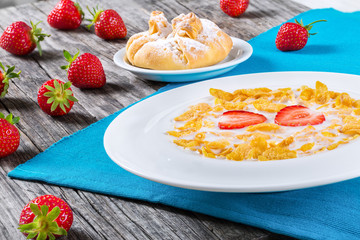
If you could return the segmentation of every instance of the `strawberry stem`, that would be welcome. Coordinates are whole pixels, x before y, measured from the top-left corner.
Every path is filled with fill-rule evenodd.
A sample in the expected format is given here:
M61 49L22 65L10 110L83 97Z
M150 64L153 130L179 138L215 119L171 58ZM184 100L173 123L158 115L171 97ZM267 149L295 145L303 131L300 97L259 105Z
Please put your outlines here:
M0 98L4 97L7 93L9 86L9 79L15 78L19 78L20 76L21 71L17 72L19 73L14 73L15 66L11 66L7 65L6 64L7 70L4 66L0 61L0 66L4 73L3 74L3 78L2 83L4 84L3 89L3 90L0 95ZM1 74L1 70L0 72Z
M321 19L323 20L318 20L306 25L304 25L302 19L301 19L299 23L295 18L295 23L296 23L303 27L308 31L308 37L310 37L310 35L314 35L318 33L309 33L310 30L312 29L313 25L314 24L318 22L327 22L327 20Z
M69 100L70 101L75 102L79 101L72 95L74 93L69 89L71 85L71 81L64 83L60 83L55 78L54 83L54 87L49 86L45 86L49 91L45 93L44 92L44 96L48 97L47 104L52 104L50 110L54 112L56 108L59 107L66 113L67 112L65 107L69 108L70 106Z
M13 117L12 113L11 113L7 116L5 117L3 113L0 112L0 118L3 119L7 120L9 123L14 125L15 124L19 122L20 118L18 117Z
M327 20L323 20L325 19L322 20L318 20L311 23L305 26L305 28L309 26L315 24L313 23L322 22L327 22Z
M40 21L35 24L31 21L30 22L32 27L31 34L32 37L34 42L35 42L39 52L40 57L42 54L42 49L40 43L42 41L46 38L44 37L48 37L52 36L44 33L42 33L42 28L37 28L37 25L43 21Z
M96 23L100 15L103 11L103 10L98 8L98 6L96 6L96 7L92 9L92 11L90 10L88 6L87 7L87 8L89 12L93 17L93 19L85 19L92 22L86 27L89 29L90 29L92 25Z
M24 233L28 233L27 239L31 239L37 236L36 240L45 240L48 238L51 240L55 239L54 235L68 235L65 229L58 226L56 219L60 214L60 208L56 206L49 212L49 208L46 204L40 207L32 202L30 206L31 211L35 214L35 218L34 218L33 222L27 224L23 224L19 226L19 230Z
M60 68L66 70L68 70L70 67L73 61L75 61L75 59L79 56L80 52L79 48L78 51L73 57L67 50L63 50L63 54L68 63L68 65L61 66Z

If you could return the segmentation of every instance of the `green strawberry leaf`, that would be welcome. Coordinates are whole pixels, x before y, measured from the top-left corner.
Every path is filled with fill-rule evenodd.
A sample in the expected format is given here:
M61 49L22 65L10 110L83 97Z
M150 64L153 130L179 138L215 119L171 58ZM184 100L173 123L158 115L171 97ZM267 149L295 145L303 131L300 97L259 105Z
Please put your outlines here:
M63 103L65 104L64 105L68 108L70 107L70 103L67 101Z
M49 231L48 236L49 240L55 240L56 239L54 235L50 232Z
M48 214L49 208L47 205L42 205L41 208L42 214L45 216Z
M49 92L47 92L43 94L45 96L51 98L53 95L53 93Z
M63 53L65 58L69 63L72 59L72 56L71 55L67 50L63 50Z
M65 108L64 103L60 103L59 105L61 109L62 110L66 113L67 112Z
M46 240L47 238L47 232L40 232L37 238L35 239L38 240Z
M15 68L15 66L9 67L11 66L7 65L8 68L6 72L6 75L10 74Z
M79 48L78 51L74 56L72 60L73 61L79 56L80 52Z
M65 90L66 89L67 89L71 87L72 83L69 81L67 82L63 85Z
M6 71L4 65L0 62L0 63L1 70L2 68L5 73Z
M17 124L19 122L20 118L21 117L14 117L12 121L14 123L12 124Z
M48 85L45 85L45 88L50 91L54 91L56 89Z
M36 215L34 216L41 216L42 214L41 210L40 210L39 206L33 203L30 203L30 207L31 211Z
M58 230L53 232L53 234L57 235L66 236L67 235L67 231L63 228L58 227Z
M9 79L12 78L18 78L20 73L9 73L7 76Z
M8 116L7 115L5 119L10 123L14 122L13 121L13 116L11 112Z
M55 207L51 210L47 216L47 218L49 222L53 222L60 214L60 208L56 206L57 207Z
M55 101L55 98L51 92L49 95L51 94L51 97L47 100L47 104L49 104ZM44 95L45 95L45 94L44 93Z
M60 102L54 101L52 105L50 110L52 111L56 111L54 110L58 107L59 103Z
M28 234L27 239L31 239L35 238L38 234L38 232L31 232L33 233L29 233L29 236Z
M28 232L36 228L39 225L35 222L30 222L32 223L24 224L21 225L17 228L21 231L19 232Z
M75 102L78 102L78 98L77 100L74 96L70 95L68 96L68 100Z

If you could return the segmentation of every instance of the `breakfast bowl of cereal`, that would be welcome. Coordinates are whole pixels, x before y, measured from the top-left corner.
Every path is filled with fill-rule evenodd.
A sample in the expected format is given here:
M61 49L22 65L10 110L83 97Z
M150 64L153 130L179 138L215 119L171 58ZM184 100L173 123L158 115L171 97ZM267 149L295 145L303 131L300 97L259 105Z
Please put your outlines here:
M112 160L125 169L139 176L158 182L174 186L199 190L229 192L265 192L290 190L311 187L338 182L360 176L360 163L356 157L360 144L358 140L360 133L360 77L356 75L318 72L274 72L225 77L187 85L155 95L138 103L122 112L110 125L105 134L104 141L105 149Z

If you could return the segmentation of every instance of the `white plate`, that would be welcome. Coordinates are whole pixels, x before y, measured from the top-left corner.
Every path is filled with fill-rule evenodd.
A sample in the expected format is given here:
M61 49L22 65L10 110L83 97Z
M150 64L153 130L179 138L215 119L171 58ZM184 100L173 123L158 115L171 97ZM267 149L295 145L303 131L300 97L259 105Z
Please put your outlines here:
M209 96L209 88L219 88L231 91L241 88L268 87L272 88L287 87L298 87L302 85L306 85L314 87L317 80L322 81L332 90L348 92L353 98L360 98L360 76L344 74L315 72L275 72L225 77L191 84L164 92L142 101L120 114L109 126L104 137L104 144L107 153L113 161L128 171L145 178L158 182L174 186L192 189L225 192L264 192L290 190L323 185L353 178L360 176L360 163L358 155L360 144L358 140L338 147L337 149L306 157L284 160L262 162L254 161L245 161L241 162L207 158L190 151L185 151L171 142L170 137L164 133L172 127L171 120L188 106L199 102L201 98Z
M232 37L233 43L233 47L228 56L224 60L219 63L212 66L200 68L184 70L154 70L137 67L130 64L128 62L125 58L126 49L124 48L120 49L114 56L114 60L115 64L125 69L142 78L155 81L170 82L182 82L195 81L212 78L219 75L229 71L236 67L237 65L246 60L251 56L253 50L250 44L243 40L236 38Z

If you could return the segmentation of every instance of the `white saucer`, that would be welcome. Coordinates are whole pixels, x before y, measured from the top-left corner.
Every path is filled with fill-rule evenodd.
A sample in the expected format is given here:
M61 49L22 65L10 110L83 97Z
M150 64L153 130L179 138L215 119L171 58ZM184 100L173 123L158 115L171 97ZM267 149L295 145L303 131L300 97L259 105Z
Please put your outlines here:
M125 57L126 49L124 48L120 49L114 56L114 61L116 65L131 72L141 78L155 81L168 82L181 82L196 81L211 78L219 75L229 71L236 67L237 65L246 60L252 55L253 50L250 44L243 40L236 38L232 37L233 47L228 56L224 60L219 63L212 66L200 68L184 70L155 70L140 68L129 64Z

